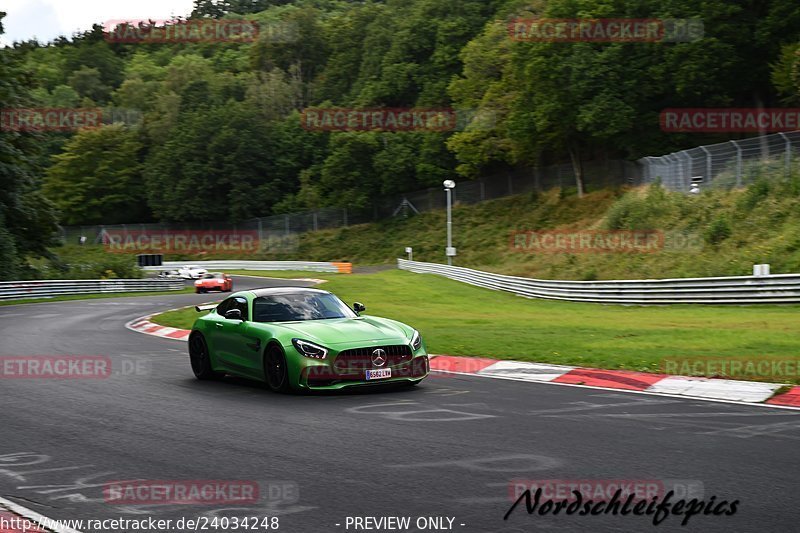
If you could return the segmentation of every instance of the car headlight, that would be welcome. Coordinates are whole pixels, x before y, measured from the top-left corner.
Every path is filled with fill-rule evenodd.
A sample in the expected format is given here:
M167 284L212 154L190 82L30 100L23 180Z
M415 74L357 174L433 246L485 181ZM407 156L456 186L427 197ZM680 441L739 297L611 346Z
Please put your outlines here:
M194 284L198 286L201 285L202 285L202 282L200 280L196 280Z
M326 348L310 342L294 338L296 339L292 339L292 344L300 354L306 357L317 359L325 359L327 355L328 351Z
M422 343L421 337L418 331L415 330L411 341L412 348L417 351L421 346L421 341Z

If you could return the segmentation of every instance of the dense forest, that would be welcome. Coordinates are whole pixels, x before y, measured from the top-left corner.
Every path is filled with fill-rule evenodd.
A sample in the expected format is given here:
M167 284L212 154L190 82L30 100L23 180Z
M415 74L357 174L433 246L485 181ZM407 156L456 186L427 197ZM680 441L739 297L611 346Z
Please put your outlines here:
M672 0L196 0L190 19L247 19L280 31L262 31L254 41L133 43L108 40L100 20L91 31L45 43L28 40L0 50L0 108L104 108L107 125L70 132L0 132L0 252L43 253L56 222L63 225L157 221L240 220L330 205L366 210L381 197L435 185L454 174L469 178L557 162L572 162L578 170L582 161L612 157L633 159L720 139L696 134L664 133L659 127L659 112L668 107L794 106L800 99L800 14L796 0ZM535 17L566 18L677 18L702 20L704 35L689 42L526 42L509 38L508 21ZM474 119L451 131L357 132L321 132L302 127L300 114L309 107L380 108L449 108L468 111Z

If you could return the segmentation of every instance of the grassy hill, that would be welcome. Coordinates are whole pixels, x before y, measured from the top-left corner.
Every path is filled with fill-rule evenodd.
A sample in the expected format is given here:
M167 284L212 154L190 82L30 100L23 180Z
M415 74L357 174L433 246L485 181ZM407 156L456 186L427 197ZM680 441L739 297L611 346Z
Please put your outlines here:
M708 190L695 196L666 191L658 186L592 192L581 198L557 189L542 193L528 193L471 205L456 205L454 209L454 244L460 253L453 264L508 274L549 279L573 279L578 280L743 275L751 274L754 263L770 263L773 273L800 272L800 175L789 179L759 179L743 190ZM441 210L333 230L324 230L300 235L298 249L291 253L252 255L245 259L350 261L359 266L395 263L396 257L405 257L404 248L411 245L416 261L444 262L445 212ZM536 253L513 246L512 232L553 230L571 233L599 230L650 230L665 234L665 246L649 253ZM105 272L125 270L121 264L129 260L129 256L105 253L98 247L80 247L72 245L54 250L74 272L76 263L84 263L82 270ZM231 259L231 256L207 256L166 255L167 260Z
M509 274L541 278L577 280L742 275L750 274L754 263L771 263L773 273L800 272L800 179L796 176L790 180L760 180L739 191L707 191L695 196L669 192L657 186L591 193L580 199L555 190L544 193L521 195L454 208L454 244L460 252L454 264ZM360 264L390 263L397 257L405 257L404 246L413 246L416 261L444 262L445 212L437 211L405 218L397 218L377 223L305 234L301 238L297 258L320 260L347 260ZM651 253L532 253L512 247L512 232L558 230L575 231L608 230L656 230L664 233L668 248Z

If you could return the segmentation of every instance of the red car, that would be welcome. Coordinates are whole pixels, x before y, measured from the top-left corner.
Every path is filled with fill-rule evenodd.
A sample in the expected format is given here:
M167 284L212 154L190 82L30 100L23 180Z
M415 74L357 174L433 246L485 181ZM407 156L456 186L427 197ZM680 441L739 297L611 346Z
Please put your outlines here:
M224 292L230 292L233 288L233 282L230 276L223 273L206 273L199 279L195 281L195 289L198 294L214 290L218 290Z

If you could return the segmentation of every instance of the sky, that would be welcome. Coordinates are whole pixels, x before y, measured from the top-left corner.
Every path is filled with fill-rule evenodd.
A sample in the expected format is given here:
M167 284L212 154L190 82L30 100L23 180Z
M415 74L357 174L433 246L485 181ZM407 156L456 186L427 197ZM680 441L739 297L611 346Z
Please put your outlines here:
M10 45L13 41L25 40L35 37L44 43L60 35L71 36L74 32L90 29L93 23L101 23L111 20L152 19L156 20L167 19L178 15L187 16L191 11L194 0L0 0L0 11L4 11L8 15L2 20L5 32L0 38L0 45Z

